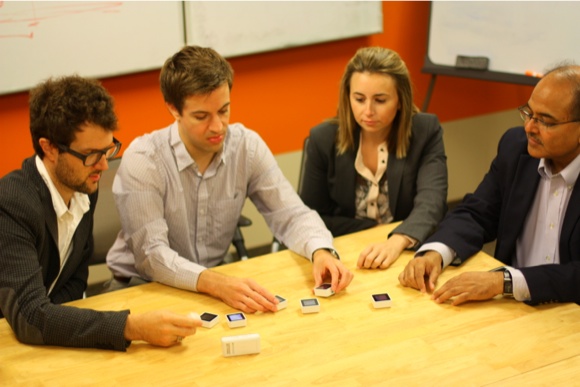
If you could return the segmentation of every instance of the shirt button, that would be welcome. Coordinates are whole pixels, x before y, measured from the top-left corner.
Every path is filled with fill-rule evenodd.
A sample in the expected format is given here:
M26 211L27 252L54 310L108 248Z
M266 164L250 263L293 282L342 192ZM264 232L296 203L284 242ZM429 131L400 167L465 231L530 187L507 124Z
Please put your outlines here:
M550 257L548 256L546 256L545 260L547 261L545 262L550 262Z

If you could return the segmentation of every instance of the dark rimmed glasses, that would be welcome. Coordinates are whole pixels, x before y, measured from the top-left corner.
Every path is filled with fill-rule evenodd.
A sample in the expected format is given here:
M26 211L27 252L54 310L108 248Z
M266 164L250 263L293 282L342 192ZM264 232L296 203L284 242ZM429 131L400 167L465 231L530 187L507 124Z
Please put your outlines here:
M526 125L530 120L533 120L540 130L548 130L554 127L570 123L576 122L580 122L580 119L573 120L562 122L549 123L540 118L534 117L532 111L528 105L523 105L517 108L521 118Z
M67 146L59 144L56 145L60 151L68 153L74 156L83 161L84 166L88 167L93 166L99 162L104 155L106 160L110 160L115 157L118 153L122 145L116 138L113 138L113 145L102 150L98 150L91 152L87 154L83 154L75 151L71 149Z

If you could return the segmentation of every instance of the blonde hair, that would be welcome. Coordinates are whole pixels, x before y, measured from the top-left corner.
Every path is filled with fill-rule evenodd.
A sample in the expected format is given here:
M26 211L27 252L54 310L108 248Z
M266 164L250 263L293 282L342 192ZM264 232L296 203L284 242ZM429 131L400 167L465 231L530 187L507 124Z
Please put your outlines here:
M337 147L339 155L354 148L354 132L358 125L352 112L350 101L350 83L353 74L367 72L373 74L380 74L389 75L394 79L400 104L400 108L393 122L392 128L386 139L389 152L395 154L398 159L406 156L409 148L411 135L412 118L419 110L413 102L412 84L408 70L404 62L396 52L382 47L366 47L358 50L347 65L341 81L337 117L331 120L338 124Z

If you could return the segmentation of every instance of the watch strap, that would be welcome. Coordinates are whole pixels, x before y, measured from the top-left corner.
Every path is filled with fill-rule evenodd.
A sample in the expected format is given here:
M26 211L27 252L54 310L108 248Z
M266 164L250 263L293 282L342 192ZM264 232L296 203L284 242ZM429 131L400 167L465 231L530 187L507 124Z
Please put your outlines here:
M507 267L504 266L493 269L489 271L494 272L500 271L503 272L503 291L502 295L508 297L513 297L513 282L511 274Z

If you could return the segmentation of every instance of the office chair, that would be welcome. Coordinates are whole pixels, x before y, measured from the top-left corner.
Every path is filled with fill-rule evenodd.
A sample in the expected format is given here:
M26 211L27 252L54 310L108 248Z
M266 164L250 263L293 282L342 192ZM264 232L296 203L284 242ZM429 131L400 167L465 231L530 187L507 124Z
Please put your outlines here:
M99 184L99 194L97 203L94 214L93 234L94 242L94 251L88 265L94 265L106 263L106 256L110 248L113 244L121 227L119 216L116 208L112 191L112 186L114 178L122 158L116 158L108 161L109 169L103 172Z
M307 159L307 148L309 140L309 137L306 137L303 144L303 149L300 166L299 178L297 188L297 192L299 196L302 191L304 180L304 170ZM271 247L271 251L272 253L280 251L286 249L284 245L274 237Z
M108 161L109 169L103 172L99 184L99 196L94 215L93 237L94 239L94 250L93 255L89 261L89 265L94 265L106 263L106 257L109 250L113 244L121 228L121 224L114 200L112 189L113 181L121 161L120 157ZM241 215L232 242L236 250L238 257L242 260L248 259L248 254L240 228L250 226L253 221Z
M246 260L250 257L246 248L243 236L241 232L241 227L246 227L251 225L252 221L248 218L242 215L241 214L236 228L232 242L236 250L238 256L240 260Z

